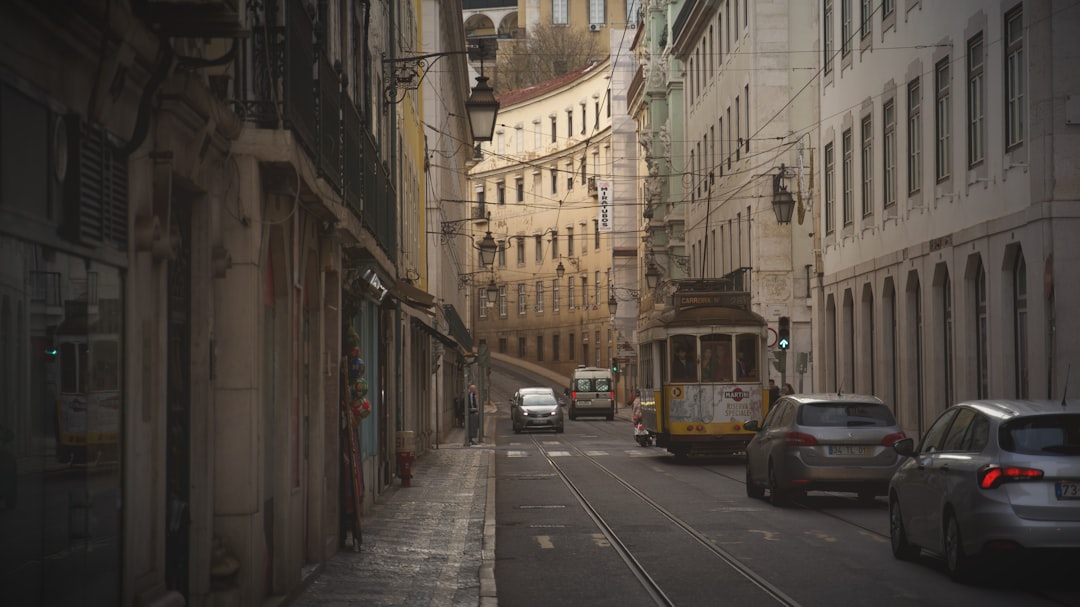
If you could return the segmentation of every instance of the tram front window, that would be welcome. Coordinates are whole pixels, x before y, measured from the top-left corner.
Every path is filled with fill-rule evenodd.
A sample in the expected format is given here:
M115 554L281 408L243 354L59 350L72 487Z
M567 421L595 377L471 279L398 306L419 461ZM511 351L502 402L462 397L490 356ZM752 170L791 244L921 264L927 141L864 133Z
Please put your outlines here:
M733 377L732 366L732 339L730 335L713 334L701 336L701 360L700 365L702 382L731 382Z
M671 368L671 382L697 382L696 337L683 335L671 337L671 348L672 353Z
M757 380L759 376L759 371L757 368L757 362L759 358L758 351L759 338L755 335L749 334L743 334L736 337L736 371L738 380Z

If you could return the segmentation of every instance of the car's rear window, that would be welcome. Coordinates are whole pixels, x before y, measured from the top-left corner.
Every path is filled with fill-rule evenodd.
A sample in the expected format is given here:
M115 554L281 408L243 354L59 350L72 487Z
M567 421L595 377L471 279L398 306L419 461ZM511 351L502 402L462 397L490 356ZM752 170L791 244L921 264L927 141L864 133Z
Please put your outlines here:
M804 426L827 427L878 427L895 425L895 420L890 410L883 405L874 403L814 403L800 406L797 423Z
M999 432L999 442L1004 450L1018 453L1043 455L1052 454L1080 456L1080 414L1062 414L1058 415L1042 415L1017 418L1002 425Z
M611 391L611 379L604 377L597 378L577 378L574 382L574 389L579 392L607 392Z

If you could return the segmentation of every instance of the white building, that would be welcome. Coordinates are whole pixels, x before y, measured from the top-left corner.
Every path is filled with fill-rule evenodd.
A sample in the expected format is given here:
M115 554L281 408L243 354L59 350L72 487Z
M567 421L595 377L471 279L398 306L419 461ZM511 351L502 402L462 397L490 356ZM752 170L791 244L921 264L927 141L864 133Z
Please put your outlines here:
M1080 5L1058 1L853 2L849 0L825 0L822 6L821 148L815 178L819 184L815 220L822 261L815 291L815 381L826 389L875 393L894 405L903 428L910 434L922 433L938 412L957 400L978 397L1061 398L1069 364L1078 362L1080 350L1070 336L1080 333L1073 311L1080 301L1075 269L1080 252L1076 235L1080 226L1080 172L1075 161L1080 150L1080 75L1074 64Z
M805 212L809 203L809 156L817 133L817 94L812 84L819 61L816 53L794 51L814 48L818 32L805 26L817 17L816 5L801 0L737 1L711 2L699 0L684 4L672 26L672 54L681 62L685 124L679 146L686 166L677 177L683 186L685 269L689 278L728 278L751 294L752 308L770 323L773 366L768 373L780 385L789 381L800 391L809 391L813 385L807 372L811 340L811 269L814 259L810 238L813 223ZM773 207L774 191L783 172L782 186L787 188L800 205L790 223L779 223ZM776 328L780 317L790 318L792 348L786 352L776 348Z

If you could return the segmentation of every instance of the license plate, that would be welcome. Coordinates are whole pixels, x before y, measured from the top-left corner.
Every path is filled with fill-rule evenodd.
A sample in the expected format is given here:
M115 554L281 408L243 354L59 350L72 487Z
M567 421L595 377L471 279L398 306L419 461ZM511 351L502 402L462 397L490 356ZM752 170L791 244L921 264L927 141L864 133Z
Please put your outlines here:
M830 455L851 456L866 456L870 455L870 448L865 446L830 445L828 451Z
M1080 499L1080 481L1068 480L1070 481L1058 481L1055 485L1055 492L1057 499Z

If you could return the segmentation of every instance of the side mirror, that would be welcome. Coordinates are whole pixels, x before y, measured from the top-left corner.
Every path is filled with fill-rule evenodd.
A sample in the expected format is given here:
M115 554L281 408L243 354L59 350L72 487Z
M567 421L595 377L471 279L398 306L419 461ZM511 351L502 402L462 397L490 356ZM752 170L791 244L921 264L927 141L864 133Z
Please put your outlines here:
M749 420L743 424L743 430L758 432L761 428L757 420Z
M894 450L900 455L906 457L910 457L914 455L915 451L914 439L909 437L899 440L893 444Z

